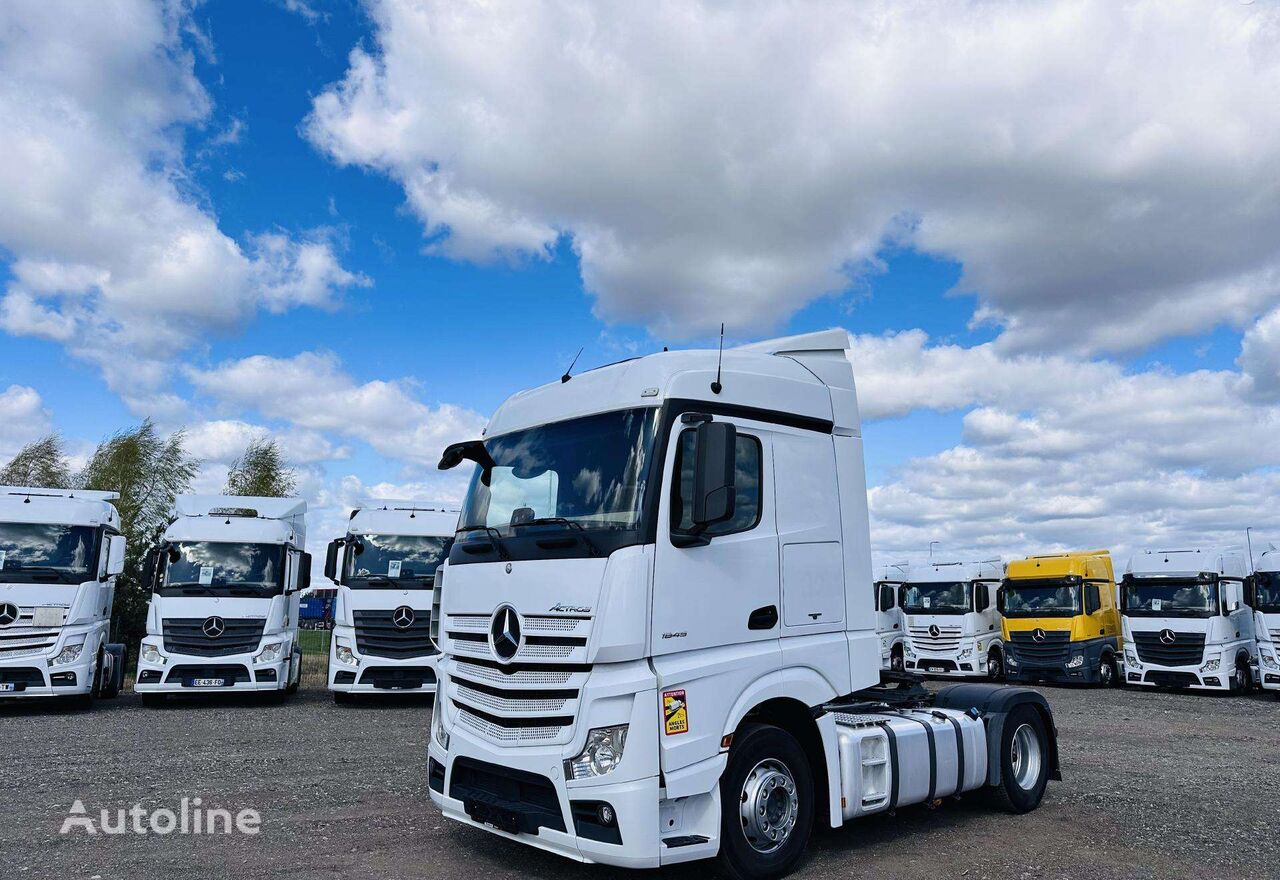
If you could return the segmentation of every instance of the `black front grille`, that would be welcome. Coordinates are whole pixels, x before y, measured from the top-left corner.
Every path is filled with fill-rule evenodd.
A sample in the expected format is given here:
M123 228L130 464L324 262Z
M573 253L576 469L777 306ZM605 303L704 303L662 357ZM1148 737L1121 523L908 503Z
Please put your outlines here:
M45 687L45 680L43 674L38 668L24 667L15 667L11 668L0 668L0 683L15 685L18 692L28 687Z
M165 648L168 652L195 656L218 657L257 651L265 626L265 619L254 619L217 618L223 622L224 629L217 637L211 637L205 633L206 625L212 618L194 618L188 619L171 618L163 620L163 633Z
M365 655L399 659L434 655L436 651L430 640L430 611L414 610L412 622L406 627L398 626L394 620L395 610L355 610L354 615L355 632L358 651Z
M1141 662L1170 667L1200 665L1203 659L1205 640L1205 634L1167 631L1145 632L1133 632L1133 639ZM1162 632L1167 636L1171 633L1173 637L1169 642L1162 638Z
M1146 674L1146 681L1159 687L1180 688L1192 687L1200 683L1195 674L1183 672L1151 671Z
M474 820L496 825L512 832L536 833L542 827L562 832L566 829L555 787L548 778L536 774L460 757L454 761L450 779L450 797L463 802L465 810Z
M1011 633L1011 641L1020 664L1026 664L1036 666L1055 666L1064 665L1067 661L1070 648L1068 631L1042 631L1042 639L1036 640L1034 631L1020 631Z
M216 664L202 665L189 664L176 666L167 674L166 683L177 683L185 685L193 679L223 679L226 684L250 682L250 675L248 670L244 665L232 664Z
M371 668L364 671L360 678L360 684L373 686L380 689L415 689L434 684L436 680L434 671L428 667L418 667L393 667Z

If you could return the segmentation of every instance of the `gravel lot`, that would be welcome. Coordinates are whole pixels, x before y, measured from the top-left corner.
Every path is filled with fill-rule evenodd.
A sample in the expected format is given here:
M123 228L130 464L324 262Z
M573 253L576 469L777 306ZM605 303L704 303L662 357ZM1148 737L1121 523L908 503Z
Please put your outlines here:
M0 708L0 858L4 876L18 878L140 878L196 875L215 878L439 878L468 877L605 878L648 876L574 864L440 819L427 799L424 760L430 704L395 701L348 707L334 705L325 692L310 689L282 707L247 701L188 703L148 712L132 694L87 713L25 708ZM973 796L932 811L917 807L817 835L797 877L991 878L1260 878L1280 876L1280 705L1268 695L1237 698L1143 692L1048 689L1061 734L1064 782L1051 784L1043 808L1023 818L994 813ZM134 805L176 808L184 795L235 811L251 806L262 814L258 836L60 836L58 831L74 799L81 799L91 815ZM693 865L663 876L706 880L707 867Z

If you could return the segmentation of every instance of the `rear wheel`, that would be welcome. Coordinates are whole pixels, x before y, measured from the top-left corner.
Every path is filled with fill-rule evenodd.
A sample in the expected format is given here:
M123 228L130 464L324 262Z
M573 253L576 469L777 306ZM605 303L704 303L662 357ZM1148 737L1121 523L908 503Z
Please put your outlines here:
M1002 729L1000 750L1001 782L992 789L993 796L999 806L1012 813L1025 813L1037 808L1041 803L1047 783L1050 757L1049 740L1042 717L1036 709L1028 705L1019 705L1006 718Z
M784 875L793 868L806 847L812 828L815 805L813 780L807 757L794 737L778 727L760 724L746 724L738 731L721 784L722 817L720 859L723 868L734 880L763 880Z
M1238 659L1230 683L1230 690L1234 693L1243 693L1249 691L1252 685L1251 674L1247 661Z
M891 671L896 672L903 672L905 668L904 661L903 650L901 645L895 645L891 651L890 666Z
M991 681L996 682L1002 682L1005 678L1005 670L1003 657L1002 653L998 650L993 649L988 656L988 676Z

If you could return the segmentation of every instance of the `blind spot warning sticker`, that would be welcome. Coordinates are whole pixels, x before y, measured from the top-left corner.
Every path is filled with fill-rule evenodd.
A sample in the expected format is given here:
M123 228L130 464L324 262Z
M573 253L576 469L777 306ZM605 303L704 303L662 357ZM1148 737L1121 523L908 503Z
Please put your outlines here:
M663 706L665 734L669 735L682 734L688 732L688 715L686 695L686 691L682 689L663 692Z

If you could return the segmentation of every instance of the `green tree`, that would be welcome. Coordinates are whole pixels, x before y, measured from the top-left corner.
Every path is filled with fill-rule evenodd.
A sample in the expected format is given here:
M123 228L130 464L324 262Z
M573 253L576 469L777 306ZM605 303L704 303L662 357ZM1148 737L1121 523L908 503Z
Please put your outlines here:
M287 497L295 492L297 484L296 472L284 458L276 441L265 436L250 441L244 453L232 463L223 493L232 496Z
M0 485L42 488L69 488L71 484L71 469L60 438L57 434L50 434L24 446L0 472Z
M141 563L146 550L168 523L177 496L188 491L201 463L185 450L185 433L180 430L165 438L148 418L138 426L118 433L99 444L77 479L80 488L114 491L121 496L115 503L121 517L121 529L128 541L125 570L118 580L113 618L116 639L124 641L132 652L145 631L145 616L148 599L140 586Z

